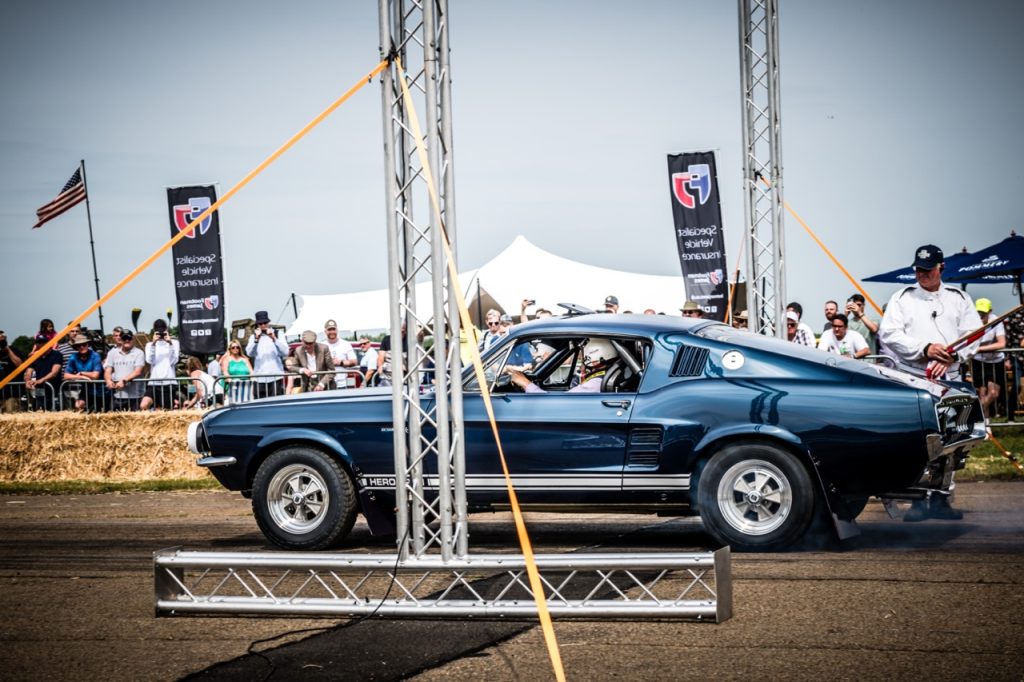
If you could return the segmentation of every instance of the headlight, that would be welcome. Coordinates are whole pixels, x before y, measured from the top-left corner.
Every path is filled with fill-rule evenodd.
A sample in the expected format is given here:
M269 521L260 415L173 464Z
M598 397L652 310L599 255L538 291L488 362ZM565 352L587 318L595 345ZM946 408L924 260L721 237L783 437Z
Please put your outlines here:
M203 431L203 425L202 421L196 421L189 424L187 432L188 449L195 454L199 455L203 454L207 451L205 435Z

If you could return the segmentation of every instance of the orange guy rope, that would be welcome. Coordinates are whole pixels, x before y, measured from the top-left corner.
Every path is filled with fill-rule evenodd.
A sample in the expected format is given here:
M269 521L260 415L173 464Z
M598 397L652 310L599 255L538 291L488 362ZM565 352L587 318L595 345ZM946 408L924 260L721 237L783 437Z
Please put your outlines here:
M388 66L388 60L383 60L371 71L307 124L207 209L127 275L101 298L94 303L39 349L31 354L18 368L0 381L1 389L51 348L73 327L77 325L116 294L132 280L175 244L192 233L195 227L216 210L290 148L365 85Z
M883 316L883 311L858 282L835 257L804 221L791 207L788 202L784 201L784 205L787 210L801 225L832 261L842 272L871 305L875 309L879 316ZM762 174L761 179L767 187L771 187L767 179Z
M478 349L470 343L475 377L479 386L495 440L505 479L517 532L526 565L529 583L534 596L545 641L556 678L560 682L565 682L565 674L555 634L542 583L517 497L507 465L497 427L492 404ZM455 261L441 216L439 199L437 194L413 101L406 83L400 59L396 59L399 79L409 115L410 126L415 139L422 172L425 179L436 219L442 235L450 279L450 291L454 292L462 325L468 330L472 323L466 303L459 284Z

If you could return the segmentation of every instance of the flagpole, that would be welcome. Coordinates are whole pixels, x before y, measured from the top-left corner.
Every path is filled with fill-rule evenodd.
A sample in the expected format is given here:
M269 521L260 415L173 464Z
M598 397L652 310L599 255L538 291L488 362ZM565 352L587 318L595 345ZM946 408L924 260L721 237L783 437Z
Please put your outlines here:
M90 245L94 275L95 292L97 300L101 298L94 243L88 187L86 177L85 164L84 159L80 161L80 167L81 171L86 203ZM102 338L106 338L104 326L102 306L98 306L98 310L100 331Z

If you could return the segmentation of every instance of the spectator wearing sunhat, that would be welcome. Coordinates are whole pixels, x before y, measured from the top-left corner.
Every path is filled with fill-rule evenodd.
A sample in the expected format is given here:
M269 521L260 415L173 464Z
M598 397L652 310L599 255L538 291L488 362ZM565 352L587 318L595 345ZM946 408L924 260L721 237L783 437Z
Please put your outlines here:
M698 318L704 318L704 311L699 304L692 300L687 300L680 310L683 317Z
M335 387L335 376L334 365L330 349L324 344L318 343L316 333L311 330L305 330L301 336L302 345L295 350L294 357L295 366L294 371L300 376L302 392L330 390Z
M288 348L284 340L277 338L276 333L270 325L270 319L267 311L256 311L255 316L256 329L246 344L246 354L253 359L253 393L255 398L280 395L284 392L284 382L282 376L285 372L284 360L288 355Z
M971 360L971 381L978 391L979 397L987 409L986 414L996 417L1001 407L998 401L999 395L1007 395L1006 374L1004 367L1005 355L1002 351L1006 346L1006 332L1003 323L999 322L988 329L980 340L978 351ZM987 324L991 315L992 303L988 298L979 298L974 304L983 325Z
M614 295L607 295L604 300L604 312L609 313L617 313L619 309L619 302L618 298Z
M732 326L737 329L748 330L748 310L745 309L735 315L732 321Z
M102 383L68 383L72 382L95 382L100 379L103 369L100 355L94 350L89 347L89 341L87 337L81 334L71 339L71 344L75 352L68 360L64 377L65 387L74 400L74 408L80 411L85 410L87 406L92 410L97 410L101 408Z

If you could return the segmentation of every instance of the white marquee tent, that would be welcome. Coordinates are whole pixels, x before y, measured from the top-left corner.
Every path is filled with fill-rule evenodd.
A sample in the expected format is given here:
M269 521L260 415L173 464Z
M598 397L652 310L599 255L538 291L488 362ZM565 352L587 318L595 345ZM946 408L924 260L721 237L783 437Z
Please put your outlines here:
M561 302L574 303L597 310L603 309L604 296L616 295L620 302L620 311L643 312L647 307L676 316L686 298L683 276L662 276L625 272L590 265L558 256L537 247L520 235L506 248L482 267L459 274L459 282L475 317L477 312L475 302L479 292L485 307L494 302L518 321L521 302L524 298L536 299L537 306L551 309L556 315L564 312L556 305ZM287 330L287 335L297 335L308 328L321 334L325 320L336 319L341 329L349 332L379 330L389 326L388 289L339 294L301 295L302 306L297 318ZM428 313L421 316L427 320L432 307L429 294L429 281L418 285L417 299Z

